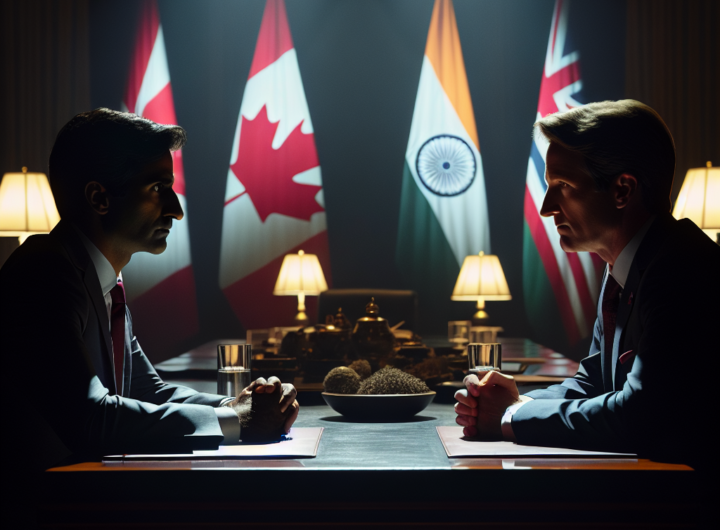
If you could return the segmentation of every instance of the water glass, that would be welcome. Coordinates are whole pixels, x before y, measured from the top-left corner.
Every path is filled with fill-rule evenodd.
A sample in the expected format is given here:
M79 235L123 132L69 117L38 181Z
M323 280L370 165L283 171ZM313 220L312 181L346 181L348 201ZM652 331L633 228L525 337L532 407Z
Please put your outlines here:
M217 346L218 354L218 379L217 394L234 397L251 383L251 371L252 345L248 344L222 344Z
M499 343L472 343L467 346L469 372L477 375L479 379L482 379L488 371L497 370L501 370L502 345Z

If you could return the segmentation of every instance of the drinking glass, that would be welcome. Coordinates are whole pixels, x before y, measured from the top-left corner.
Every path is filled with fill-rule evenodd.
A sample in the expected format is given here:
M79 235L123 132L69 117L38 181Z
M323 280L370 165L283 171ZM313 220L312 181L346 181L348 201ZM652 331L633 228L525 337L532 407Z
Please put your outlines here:
M469 372L477 375L480 380L490 371L501 369L502 344L498 343L472 343L467 346Z
M234 397L251 383L251 371L252 345L248 344L222 344L217 346L218 354L218 381L217 394Z

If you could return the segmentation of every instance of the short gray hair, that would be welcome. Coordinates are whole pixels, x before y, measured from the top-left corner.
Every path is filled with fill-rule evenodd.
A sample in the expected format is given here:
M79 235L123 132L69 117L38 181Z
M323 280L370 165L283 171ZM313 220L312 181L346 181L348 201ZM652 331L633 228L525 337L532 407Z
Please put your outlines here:
M600 190L607 190L611 181L621 174L627 173L637 177L645 208L652 213L670 212L670 198L675 168L675 145L670 131L658 113L648 106L638 101L628 99L617 101L607 101L587 104L570 110L549 115L537 121L534 126L551 142L582 155L588 170Z

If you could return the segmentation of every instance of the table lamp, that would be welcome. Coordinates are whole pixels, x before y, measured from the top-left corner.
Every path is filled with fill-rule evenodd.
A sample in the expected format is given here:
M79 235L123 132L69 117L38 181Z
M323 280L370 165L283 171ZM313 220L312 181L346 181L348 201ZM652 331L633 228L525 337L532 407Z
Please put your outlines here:
M21 245L30 235L50 232L60 219L47 177L42 173L28 173L24 166L21 173L5 173L0 184L0 236L9 237L18 237Z
M673 215L676 219L687 218L691 220L711 238L720 244L720 167L713 167L709 160L704 168L696 168L688 170L673 210Z
M511 295L499 259L496 255L485 255L482 251L477 255L470 255L465 258L451 297L455 301L477 301L477 311L472 317L476 323L488 320L488 315L485 311L485 301L511 300Z
M300 249L297 254L287 254L284 258L273 293L280 296L285 295L298 297L298 313L294 320L301 322L307 322L308 318L305 312L305 295L317 296L321 292L328 289L319 260L315 254L307 254Z

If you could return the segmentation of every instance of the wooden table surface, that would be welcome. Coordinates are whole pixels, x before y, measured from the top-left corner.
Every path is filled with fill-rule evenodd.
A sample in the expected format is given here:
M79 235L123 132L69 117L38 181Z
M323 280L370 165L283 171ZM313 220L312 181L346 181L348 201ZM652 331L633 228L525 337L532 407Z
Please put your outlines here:
M316 459L274 460L154 462L106 465L92 461L47 471L39 495L50 500L43 505L42 520L47 527L112 528L116 524L141 527L163 520L170 528L227 528L241 520L244 528L337 527L352 523L357 528L367 524L379 529L399 524L429 528L467 527L522 528L542 521L546 527L584 528L609 526L685 528L705 505L699 474L686 466L629 458L576 458L448 459L434 427L455 424L452 405L434 403L411 420L399 423L357 423L348 421L323 404L302 405L297 427L325 427Z

